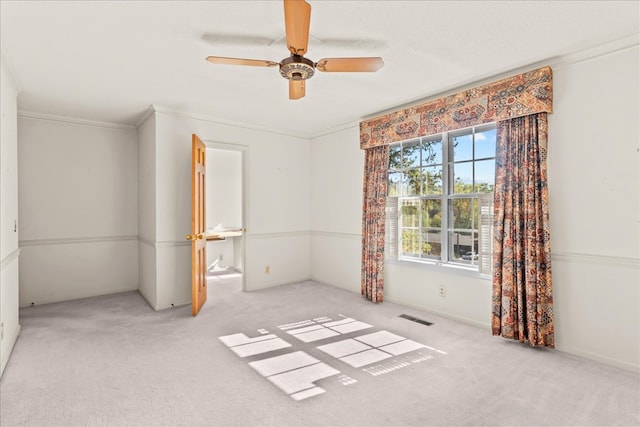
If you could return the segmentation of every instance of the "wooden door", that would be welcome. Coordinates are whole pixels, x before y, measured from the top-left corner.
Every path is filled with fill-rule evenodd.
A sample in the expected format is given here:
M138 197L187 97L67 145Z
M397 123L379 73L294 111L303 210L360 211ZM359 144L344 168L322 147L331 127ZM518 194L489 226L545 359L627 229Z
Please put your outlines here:
M192 315L196 316L204 304L207 298L206 257L206 212L205 208L206 182L205 178L206 166L206 145L199 139L197 135L193 134L192 137L192 222L191 235L186 236L192 243Z

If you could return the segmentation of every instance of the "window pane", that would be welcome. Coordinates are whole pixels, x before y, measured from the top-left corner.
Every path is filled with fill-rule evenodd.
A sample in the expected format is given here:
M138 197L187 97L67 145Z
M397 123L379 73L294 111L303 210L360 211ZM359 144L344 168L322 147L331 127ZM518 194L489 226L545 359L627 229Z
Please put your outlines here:
M458 229L472 229L477 228L477 207L476 199L472 198L460 198L456 199L449 200L450 211L453 217L452 225L451 223L449 228Z
M389 169L396 170L401 169L402 165L402 148L400 144L396 145L390 146L389 151L390 149L389 156Z
M422 164L425 165L442 164L442 143L441 139L436 141L427 141L423 142L422 149Z
M387 206L387 239L392 240L391 235L396 236L396 255L411 261L444 260L467 265L474 268L478 266L479 198L490 197L495 185L495 166L496 128L491 125L482 125L477 127L457 130L446 134L418 138L390 145L388 200L397 201L399 205L394 214L394 204ZM389 222L391 216L395 218L396 229ZM442 248L444 239L449 242Z
M416 167L420 166L420 151L421 147L418 140L403 143L403 167Z
M421 252L420 247L420 231L416 229L412 230L402 229L402 255L409 256L419 256Z
M438 229L429 229L427 230L423 230L422 235L422 258L441 258L441 231Z
M438 195L442 194L442 166L432 166L423 168L422 172L423 176L422 194L427 195Z
M420 200L403 200L401 208L402 222L402 227L419 227L420 213Z
M389 172L388 179L388 196L392 197L396 197L401 195L402 185L402 173L396 172Z
M453 166L454 171L453 174L454 178L453 183L453 193L458 194L464 194L473 192L473 162L466 162L464 163L455 163Z
M495 157L496 137L496 128L476 133L475 138L475 159L486 158L490 158Z
M488 193L493 191L495 179L495 159L490 160L476 161L475 164L475 191L478 193Z
M475 265L478 258L477 253L477 232L470 232L449 232L449 244L452 249L450 253L450 259L460 262L464 262Z
M473 160L473 140L471 134L464 134L466 135L455 136L453 139L453 158L449 160L456 162L466 160Z
M421 194L422 181L421 172L419 168L413 168L406 171L403 175L405 187L404 196L416 196Z
M441 227L442 211L442 205L441 200L433 199L423 199L421 201L422 227Z

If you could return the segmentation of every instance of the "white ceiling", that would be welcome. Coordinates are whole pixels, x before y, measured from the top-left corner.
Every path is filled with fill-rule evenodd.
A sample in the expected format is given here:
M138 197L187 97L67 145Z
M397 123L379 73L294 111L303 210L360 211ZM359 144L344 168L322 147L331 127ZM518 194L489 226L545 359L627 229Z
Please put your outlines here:
M21 111L106 122L134 125L150 106L201 115L225 122L240 123L308 137L318 135L394 107L404 105L478 81L561 57L602 44L639 35L640 22L639 1L341 1L311 0L311 38L306 56L315 61L325 57L382 56L386 65L376 73L317 73L307 84L306 98L290 102L287 83L275 68L245 67L209 64L204 58L209 55L279 61L289 55L284 42L283 7L281 1L0 1L2 51L20 90L18 106Z

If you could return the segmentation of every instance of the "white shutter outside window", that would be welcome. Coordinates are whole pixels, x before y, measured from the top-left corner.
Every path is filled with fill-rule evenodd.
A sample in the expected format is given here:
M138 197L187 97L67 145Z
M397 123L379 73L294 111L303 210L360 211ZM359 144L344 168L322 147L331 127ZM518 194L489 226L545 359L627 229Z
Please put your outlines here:
M478 258L479 272L482 274L491 275L492 271L493 223L493 209L494 197L493 193L488 193L479 197L479 229Z
M386 213L385 236L385 258L397 260L398 258L398 197L387 197L385 213Z

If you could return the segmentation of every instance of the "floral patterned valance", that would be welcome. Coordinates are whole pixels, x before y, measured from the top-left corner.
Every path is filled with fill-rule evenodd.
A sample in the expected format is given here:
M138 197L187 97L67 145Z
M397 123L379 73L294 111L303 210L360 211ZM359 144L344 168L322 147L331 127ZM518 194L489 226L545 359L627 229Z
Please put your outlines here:
M416 137L434 134L486 123L543 112L552 113L552 71L549 66L538 69L432 101L364 121L360 123L360 148L365 149L388 144Z

